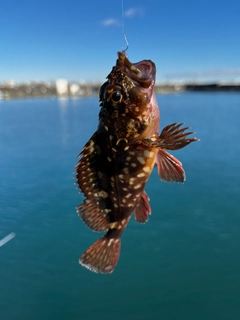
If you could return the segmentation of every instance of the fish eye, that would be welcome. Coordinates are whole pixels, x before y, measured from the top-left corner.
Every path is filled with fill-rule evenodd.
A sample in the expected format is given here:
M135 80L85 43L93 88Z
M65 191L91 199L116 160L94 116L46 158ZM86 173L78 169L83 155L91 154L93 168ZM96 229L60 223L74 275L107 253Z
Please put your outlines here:
M120 102L122 98L122 94L118 91L117 91L113 92L113 93L111 97L112 101L115 103Z

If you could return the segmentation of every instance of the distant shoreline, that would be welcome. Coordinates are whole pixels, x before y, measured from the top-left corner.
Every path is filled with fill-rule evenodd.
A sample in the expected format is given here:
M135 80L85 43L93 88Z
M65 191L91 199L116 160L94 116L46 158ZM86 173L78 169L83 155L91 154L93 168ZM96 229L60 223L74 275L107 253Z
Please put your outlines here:
M9 83L0 85L0 100L6 100L20 98L29 98L52 97L77 97L98 96L99 90L102 84L98 83L85 83L83 84L75 82L73 83L69 83L65 80L59 80L53 83L37 82L30 82L26 84L21 84ZM184 83L178 84L180 83L172 84L166 83L164 84L156 84L155 89L155 93L160 94L176 93L191 92L240 92L240 83Z

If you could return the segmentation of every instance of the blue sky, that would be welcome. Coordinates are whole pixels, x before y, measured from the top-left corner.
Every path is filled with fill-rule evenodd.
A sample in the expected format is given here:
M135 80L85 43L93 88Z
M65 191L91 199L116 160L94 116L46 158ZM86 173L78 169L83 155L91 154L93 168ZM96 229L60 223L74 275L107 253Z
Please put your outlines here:
M122 0L1 0L0 25L0 81L7 81L13 79L18 82L32 80L53 81L59 78L64 78L70 81L103 81L115 63L118 51L125 47L122 24ZM132 62L147 59L153 60L157 67L157 81L206 80L240 80L240 0L123 0L124 12L124 29L129 43L128 56Z

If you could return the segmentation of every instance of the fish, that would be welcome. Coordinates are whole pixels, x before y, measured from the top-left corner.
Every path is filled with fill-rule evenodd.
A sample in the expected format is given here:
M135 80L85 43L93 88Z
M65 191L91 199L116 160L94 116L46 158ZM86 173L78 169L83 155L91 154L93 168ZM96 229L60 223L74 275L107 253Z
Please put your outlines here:
M106 232L103 236L88 248L79 259L79 263L91 271L98 273L109 274L113 272L119 259L121 243L121 236L133 214L137 222L146 223L151 212L150 200L144 189L147 181L155 166L157 166L159 178L167 182L184 182L186 178L182 163L165 150L178 150L199 139L188 136L195 133L187 131L190 127L182 127L183 123L173 123L165 127L160 133L159 129L160 121L160 113L154 90L156 78L156 65L150 60L145 60L135 63L131 63L127 56L125 51L117 52L118 56L116 63L99 92L100 109L98 126L96 131L85 145L78 156L79 160L76 165L75 172L76 183L85 197L82 204L77 207L77 213L89 228L97 232Z

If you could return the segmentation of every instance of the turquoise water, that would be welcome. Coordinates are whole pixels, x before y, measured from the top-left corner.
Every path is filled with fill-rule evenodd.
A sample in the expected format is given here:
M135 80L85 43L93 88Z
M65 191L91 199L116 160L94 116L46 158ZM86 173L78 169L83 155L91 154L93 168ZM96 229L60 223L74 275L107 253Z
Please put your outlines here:
M79 265L78 259L82 252L100 236L86 227L76 214L75 207L83 201L75 187L72 174L78 153L97 127L99 107L97 98L69 99L64 100L48 99L0 101L0 179L1 183L0 204L0 239L14 231L17 236L0 248L0 319L33 319L37 320L48 319L137 319L188 320L240 319L240 145L239 140L240 94L214 94L187 94L158 96L161 112L161 127L176 121L190 125L201 141L173 153L183 164L188 178L184 184L167 184L159 180L155 169L147 185L147 192L151 199L152 214L148 223L144 225L138 224L132 219L123 235L120 260L113 274L109 275L94 274Z

